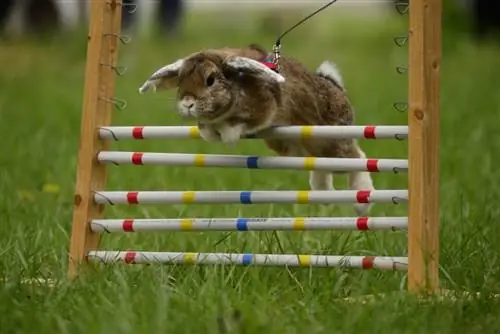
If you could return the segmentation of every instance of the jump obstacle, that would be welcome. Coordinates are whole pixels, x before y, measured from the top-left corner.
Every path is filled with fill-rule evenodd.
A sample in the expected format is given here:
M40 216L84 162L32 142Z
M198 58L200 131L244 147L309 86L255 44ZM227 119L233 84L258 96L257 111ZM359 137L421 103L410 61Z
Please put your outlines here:
M273 157L109 151L111 140L200 139L197 127L181 126L174 127L160 126L110 126L113 106L120 106L120 101L114 98L115 74L121 74L117 67L118 44L129 42L128 38L120 34L122 0L97 0L91 2L91 9L78 165L68 273L71 278L77 277L80 265L94 261L109 263L119 261L126 263L207 264L314 267L332 267L339 266L366 269L408 270L408 290L418 293L438 291L439 219L439 76L441 52L441 0L412 0L410 4L399 2L395 7L401 15L409 14L409 35L393 39L400 48L409 42L409 64L408 71L409 81L408 122L408 126L301 126L273 128L243 139L276 138L353 138L369 140L389 139L408 140L408 159L349 159L302 157ZM306 255L199 253L131 251L99 251L100 234L107 232L219 231L319 230L367 230L408 229L408 257ZM216 167L229 168L390 172L408 172L408 190L262 191L105 191L107 164ZM146 203L169 204L204 204L316 203L408 203L408 217L305 217L149 219L105 219L103 213L106 205L117 204L137 205Z

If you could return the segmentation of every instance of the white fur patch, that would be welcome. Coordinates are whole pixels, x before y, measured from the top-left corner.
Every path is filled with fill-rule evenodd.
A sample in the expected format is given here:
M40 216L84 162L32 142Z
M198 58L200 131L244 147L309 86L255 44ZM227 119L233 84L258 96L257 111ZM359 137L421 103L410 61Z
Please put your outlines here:
M245 129L245 125L243 124L238 124L231 126L226 123L222 123L217 129L220 134L221 140L226 144L233 145L241 138L244 133Z
M285 81L284 77L278 73L275 72L260 62L250 58L244 57L235 57L227 62L227 65L232 67L236 69L253 69L258 71L266 75L271 79L276 82L281 83Z
M159 69L152 74L149 79L145 81L145 82L139 89L139 93L143 93L147 91L151 87L155 92L158 85L161 81L162 77L166 76L172 73L172 72L176 72L180 69L184 62L184 59L180 59L172 63L164 66Z
M369 172L351 172L350 177L350 188L354 190L372 190L374 189L373 184L373 182Z
M309 175L309 181L310 189L313 190L326 190L331 191L335 190L333 184L333 177L332 173L323 171L311 171Z
M210 142L217 142L221 141L221 138L219 134L213 127L207 125L207 126L199 128L200 135L205 141Z
M324 62L320 64L316 71L317 74L320 74L331 79L337 83L340 87L344 88L344 86L343 79L337 66L337 65L329 61L324 61Z
M180 115L184 117L196 117L198 116L196 112L197 108L196 104L196 100L193 97L189 96L185 96L179 101L178 102L178 110Z

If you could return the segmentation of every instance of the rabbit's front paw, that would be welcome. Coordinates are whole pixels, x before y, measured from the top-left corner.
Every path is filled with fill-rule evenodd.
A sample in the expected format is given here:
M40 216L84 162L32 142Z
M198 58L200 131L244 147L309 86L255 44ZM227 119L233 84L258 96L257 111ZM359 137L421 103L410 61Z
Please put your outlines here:
M220 134L222 142L226 144L230 144L230 145L234 144L242 137L243 131L243 125L237 125L233 126L225 125L219 129Z
M221 137L218 132L214 129L210 127L205 126L203 127L199 127L199 131L200 135L205 141L210 142L216 142L221 141Z

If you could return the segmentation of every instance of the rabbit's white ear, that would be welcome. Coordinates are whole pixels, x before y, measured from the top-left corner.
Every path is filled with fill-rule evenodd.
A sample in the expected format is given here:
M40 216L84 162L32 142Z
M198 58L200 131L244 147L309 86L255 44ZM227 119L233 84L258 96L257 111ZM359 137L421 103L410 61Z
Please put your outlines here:
M139 91L141 94L145 92L151 88L155 91L159 88L165 89L169 89L178 85L178 79L179 71L184 62L184 59L180 59L172 63L164 66L153 73L145 82L139 89Z
M256 60L247 57L237 56L235 57L231 57L226 60L224 65L235 70L243 72L249 72L261 75L274 82L281 83L285 81L285 78L280 74L272 70L264 64Z

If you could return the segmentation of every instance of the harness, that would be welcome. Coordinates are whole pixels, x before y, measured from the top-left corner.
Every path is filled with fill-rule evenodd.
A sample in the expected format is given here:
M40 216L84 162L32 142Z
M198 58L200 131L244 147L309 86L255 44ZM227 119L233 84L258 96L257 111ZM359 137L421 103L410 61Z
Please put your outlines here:
M267 67L274 71L274 72L279 73L277 64L275 61L275 55L274 57L271 53L270 55L268 55L260 62L262 63Z

